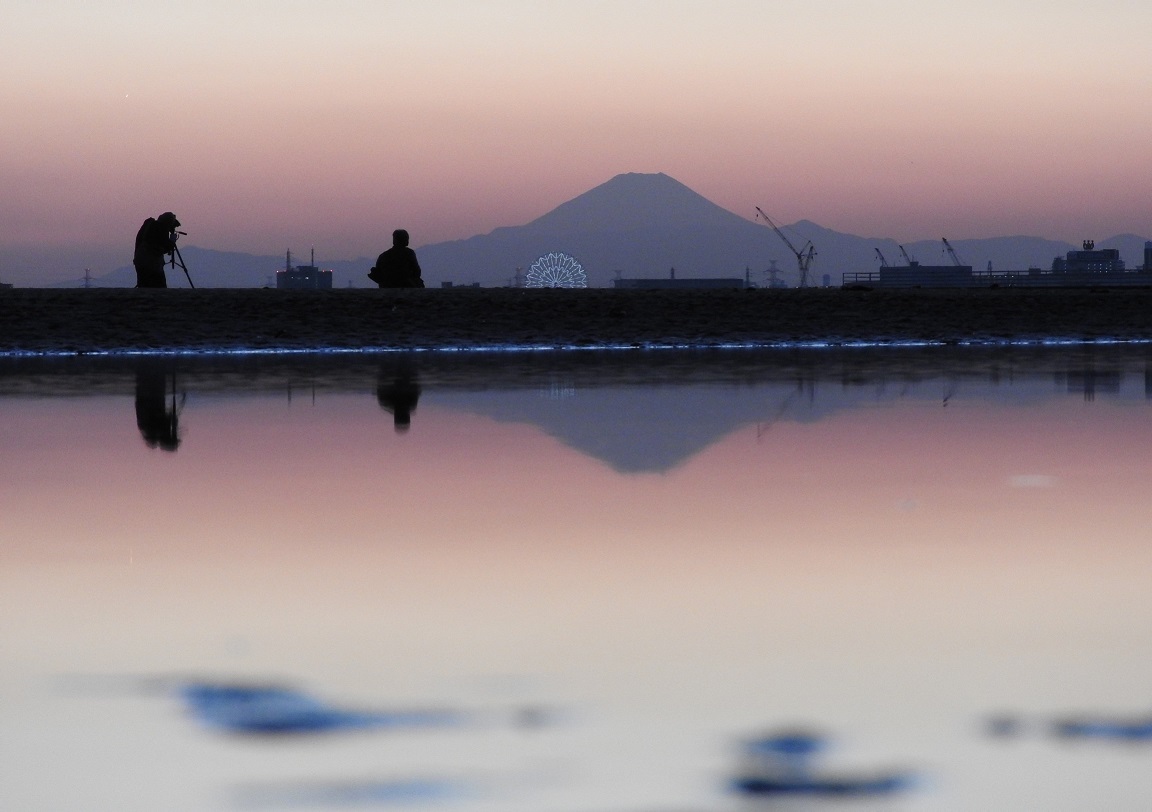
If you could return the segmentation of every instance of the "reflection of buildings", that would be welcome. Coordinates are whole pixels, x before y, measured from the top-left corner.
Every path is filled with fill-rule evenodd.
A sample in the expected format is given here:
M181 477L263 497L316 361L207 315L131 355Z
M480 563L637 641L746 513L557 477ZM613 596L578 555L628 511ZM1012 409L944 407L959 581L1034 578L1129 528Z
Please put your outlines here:
M1071 370L1056 374L1057 385L1065 388L1068 393L1082 393L1085 401L1093 401L1097 393L1104 394L1118 394L1121 387L1121 374L1117 371L1102 371L1088 368L1081 370Z
M625 473L666 472L736 431L746 430L752 442L789 423L815 423L851 409L901 402L953 406L984 400L1036 403L1067 398L1152 402L1152 350L1135 344L1084 347L980 348L888 348L878 353L859 349L598 353L415 353L408 355L293 356L262 358L179 358L179 390L239 397L316 398L327 392L374 394L401 433L411 425L419 401L432 397L437 406L480 415L502 422L530 424L575 450ZM174 360L84 357L70 360L0 359L0 408L8 397L76 395L125 397L135 389L140 436L152 447L174 450L179 442L180 398L172 399Z

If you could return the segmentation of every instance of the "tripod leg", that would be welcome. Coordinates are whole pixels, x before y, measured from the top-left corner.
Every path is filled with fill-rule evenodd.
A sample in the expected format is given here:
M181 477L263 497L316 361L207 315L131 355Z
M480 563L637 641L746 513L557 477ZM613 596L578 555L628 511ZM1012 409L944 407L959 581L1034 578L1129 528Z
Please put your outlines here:
M172 256L172 265L176 267L177 263L183 271L189 283L190 287L194 289L195 286L191 279L187 268L177 246L174 246Z

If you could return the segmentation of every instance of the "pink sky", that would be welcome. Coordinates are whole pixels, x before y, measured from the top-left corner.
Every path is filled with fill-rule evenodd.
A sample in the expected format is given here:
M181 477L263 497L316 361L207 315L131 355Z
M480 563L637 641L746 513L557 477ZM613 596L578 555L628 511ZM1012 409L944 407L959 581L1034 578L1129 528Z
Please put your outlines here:
M650 773L662 789L687 775L695 793L714 786L683 759L680 738L713 753L757 725L809 720L844 732L857 753L877 742L941 777L908 808L942 810L1090 807L1094 791L1125 799L1147 795L1146 761L1110 748L1058 748L1038 737L1012 746L976 738L978 720L996 709L1039 715L1095 709L1137 713L1146 707L1152 621L1147 453L1152 436L1145 403L1060 397L1028 404L958 399L947 408L914 399L838 413L816 423L778 421L765 433L748 423L667 474L623 475L524 424L499 423L439 406L429 391L410 434L397 435L370 393L304 399L189 397L182 419L186 441L175 455L144 447L134 422L132 396L3 401L0 447L11 475L0 489L0 593L15 610L0 614L0 697L6 709L0 750L16 779L0 786L5 809L71 809L84 798L127 797L137 803L86 803L99 809L208 808L203 799L235 775L373 775L398 763L363 738L327 751L282 749L253 768L251 745L204 738L160 698L60 697L43 686L59 675L197 675L288 679L332 696L403 703L484 697L481 678L506 677L546 686L545 701L585 711L559 730L581 755L576 792L590 791L597 757L631 766L626 780L605 781L610 800ZM624 808L711 808L647 795ZM610 808L610 803L531 804L534 795L506 809ZM454 763L437 742L438 765Z
M1152 233L1146 202L1152 195L1152 83L1146 36L1152 28L1152 5L1134 0L925 3L908 0L740 0L733 2L375 2L284 3L259 0L155 3L15 0L4 7L5 46L0 55L0 280L19 279L47 248L75 265L36 272L73 279L88 265L98 274L129 262L132 236L143 218L171 208L184 220L191 245L277 255L287 246L317 246L318 254L333 260L375 255L395 226L408 227L417 246L522 224L622 172L665 172L733 212L749 215L758 204L787 222L808 218L837 230L904 241L1025 234L1076 242L1085 234Z

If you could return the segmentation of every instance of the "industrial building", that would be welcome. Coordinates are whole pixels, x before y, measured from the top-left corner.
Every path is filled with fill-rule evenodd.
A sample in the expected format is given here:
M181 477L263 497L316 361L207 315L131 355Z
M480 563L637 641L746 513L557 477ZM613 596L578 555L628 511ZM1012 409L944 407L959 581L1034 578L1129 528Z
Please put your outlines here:
M742 289L747 286L743 278L735 278L682 278L616 279L613 283L614 288L631 290L640 289Z
M974 271L971 265L964 265L945 239L945 247L955 263L951 266L925 266L910 260L906 266L889 266L877 248L883 266L877 271L843 274L843 285L889 288L1036 287L1152 286L1152 241L1145 242L1143 267L1128 270L1117 249L1096 249L1093 240L1083 241L1081 250L1068 251L1065 257L1055 257L1049 271L1038 267L1013 271Z
M286 257L285 269L276 272L276 289L332 289L333 274L332 270L321 270L315 265L314 250L312 254L312 264L294 267L291 264L291 251L289 250Z
M1064 258L1057 257L1053 260L1051 268L1053 273L1112 273L1125 271L1125 262L1121 260L1117 249L1107 249L1095 250L1094 241L1089 240L1083 242L1081 251L1069 251ZM1146 242L1145 251L1146 257L1148 252L1148 245Z

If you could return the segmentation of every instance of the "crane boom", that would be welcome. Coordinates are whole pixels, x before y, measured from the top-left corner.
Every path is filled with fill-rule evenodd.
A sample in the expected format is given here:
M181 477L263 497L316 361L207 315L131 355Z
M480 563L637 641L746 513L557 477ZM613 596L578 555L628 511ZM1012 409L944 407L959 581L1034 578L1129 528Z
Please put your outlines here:
M881 267L889 267L889 264L885 257L881 251L878 247L874 248L875 252L881 263Z
M799 279L799 287L808 287L808 270L816 254L814 247L810 240L805 243L804 247L798 250L781 230L758 205L755 209L757 213L774 231L796 257L798 263Z
M914 260L905 249L903 245L897 245L902 255L909 266L916 264Z
M946 250L953 262L958 267L963 267L964 265L957 253L946 238L942 238L942 241Z

